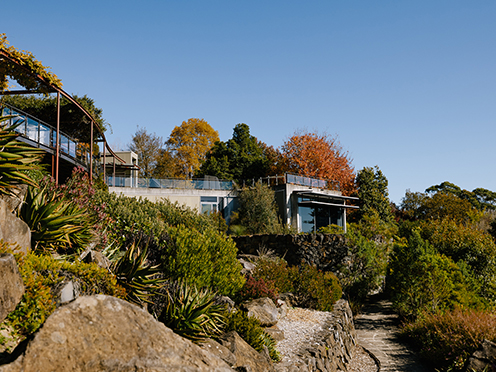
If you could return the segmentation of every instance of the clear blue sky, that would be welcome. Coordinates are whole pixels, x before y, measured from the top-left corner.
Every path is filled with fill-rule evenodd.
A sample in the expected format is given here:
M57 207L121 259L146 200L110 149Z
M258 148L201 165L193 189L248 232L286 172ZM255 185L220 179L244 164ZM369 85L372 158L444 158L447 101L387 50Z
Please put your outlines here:
M3 1L0 30L16 48L30 51L61 78L67 92L92 97L114 130L108 137L114 148L126 148L139 125L167 139L173 128L191 117L205 118L225 142L238 122L248 124L253 135L268 144L277 147L298 128L323 131L337 136L352 158L355 169L378 165L388 179L391 200L399 204L406 190L423 191L429 186L449 181L469 190L480 187L496 191L496 149L496 2L487 0L345 1L238 1L96 0L78 1Z

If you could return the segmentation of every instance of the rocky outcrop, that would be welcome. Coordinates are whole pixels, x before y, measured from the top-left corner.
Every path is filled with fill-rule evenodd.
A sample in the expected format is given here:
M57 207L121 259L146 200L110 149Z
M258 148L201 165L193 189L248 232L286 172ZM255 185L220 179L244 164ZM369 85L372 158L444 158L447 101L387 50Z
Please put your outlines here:
M31 248L31 232L27 224L15 216L12 212L8 204L4 200L0 198L0 240L14 245L11 247L18 251L25 253ZM16 244L18 248L15 247Z
M494 371L496 368L496 343L492 342L488 340L484 340L481 346L468 360L465 366L465 371L473 372Z
M13 255L11 254L0 254L0 323L4 320L7 315L12 312L20 301L24 292L24 287L22 278L18 270L17 264Z
M280 318L280 314L278 309L272 300L268 298L264 297L265 298L260 298L249 301L242 304L241 307L244 310L248 312L248 316L252 316L258 319L263 327L270 327L276 324Z
M346 265L349 259L349 251L346 245L346 240L343 235L333 234L303 234L299 235L260 235L233 237L240 253L248 255L256 255L262 246L266 251L271 251L280 257L284 257L290 266L294 266L299 265L304 262L315 266L321 270L336 272L341 265Z
M263 372L270 372L275 371L274 367L268 356L258 352L249 345L239 336L237 332L233 331L222 337L220 343L232 352L231 353L235 356L236 362L233 366L236 370L240 371Z
M63 371L79 371L83 372L96 371L214 371L233 371L225 362L191 342L175 334L161 323L157 321L145 310L117 298L101 295L80 297L70 304L60 307L49 317L22 354L14 362L0 367L0 372Z

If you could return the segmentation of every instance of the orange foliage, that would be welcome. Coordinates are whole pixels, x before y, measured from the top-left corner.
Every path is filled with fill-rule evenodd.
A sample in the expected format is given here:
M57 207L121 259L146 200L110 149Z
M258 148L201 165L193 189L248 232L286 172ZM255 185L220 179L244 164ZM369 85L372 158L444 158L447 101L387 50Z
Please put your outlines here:
M283 160L282 169L286 172L309 177L338 182L339 188L345 195L349 195L356 191L355 178L355 171L347 152L343 150L337 139L325 133L323 134L303 132L297 132L281 146Z

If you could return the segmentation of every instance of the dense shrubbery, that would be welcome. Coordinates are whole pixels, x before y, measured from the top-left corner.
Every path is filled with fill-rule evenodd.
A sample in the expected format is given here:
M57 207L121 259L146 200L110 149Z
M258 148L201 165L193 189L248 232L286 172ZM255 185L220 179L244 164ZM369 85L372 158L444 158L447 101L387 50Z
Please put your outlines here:
M411 227L404 236L408 237L406 241L395 245L389 268L388 286L395 306L402 315L412 319L425 312L433 313L461 307L466 308L479 308L491 306L494 296L494 258L495 246L488 234L481 231L476 231L451 221L433 220L428 224L421 224L417 227Z
M65 280L72 280L76 282L81 295L104 294L115 296L121 298L125 298L125 290L117 284L116 278L106 270L99 267L95 264L88 264L79 262L73 263L61 260L57 260L48 255L37 255L31 252L25 255L19 254L15 255L25 288L25 292L18 306L8 317L10 324L17 332L24 336L31 334L37 330L55 309L58 301L53 290ZM9 247L5 244L0 244L0 253L9 252Z
M334 303L342 297L342 289L336 276L329 272L323 272L310 265L304 264L300 267L288 267L285 260L278 258L263 258L258 260L256 269L253 274L255 283L262 287L262 282L266 287L268 293L274 293L293 292L297 298L299 306L311 308L323 311L332 311ZM248 288L242 289L249 293Z
M399 227L403 239L396 243L390 260L387 287L395 307L406 321L403 331L404 335L416 345L431 364L442 370L460 370L465 360L480 344L484 338L494 339L494 316L495 294L496 246L490 235L469 222L462 222L447 218L425 221L405 222Z
M170 242L162 249L162 263L164 272L167 277L173 279L183 279L189 284L202 288L208 287L216 290L219 294L231 295L237 292L244 284L244 279L241 274L241 264L236 260L237 249L235 243L230 239L211 229L207 230L202 233L196 230L181 226L169 228Z
M395 223L385 222L380 219L377 213L371 212L361 219L359 223L355 223L349 224L345 236L347 246L349 247L350 259L344 266L340 268L338 274L340 282L354 312L358 312L365 301L367 295L374 291L383 290L389 256L392 248L397 229Z
M443 370L457 371L461 370L469 356L478 349L484 339L496 342L496 315L492 312L477 310L466 310L457 309L443 313L425 314L414 322L404 326L403 335L420 350L422 356L427 360L432 367Z

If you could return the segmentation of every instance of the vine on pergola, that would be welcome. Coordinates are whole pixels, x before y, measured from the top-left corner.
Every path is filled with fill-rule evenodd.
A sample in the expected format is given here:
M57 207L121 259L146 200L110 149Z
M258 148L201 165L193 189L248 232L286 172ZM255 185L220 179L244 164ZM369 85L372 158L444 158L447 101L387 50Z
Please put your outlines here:
M0 53L0 91L4 91L9 89L8 77L14 80L19 84L26 89L45 94L47 95L54 91L50 86L62 87L61 81L56 75L49 71L50 67L45 67L41 62L37 60L31 52L27 51L19 51L14 47L9 45L6 35L3 32L0 36L0 52L7 54L10 58L8 58L2 53ZM13 62L9 59L12 58L18 63Z

